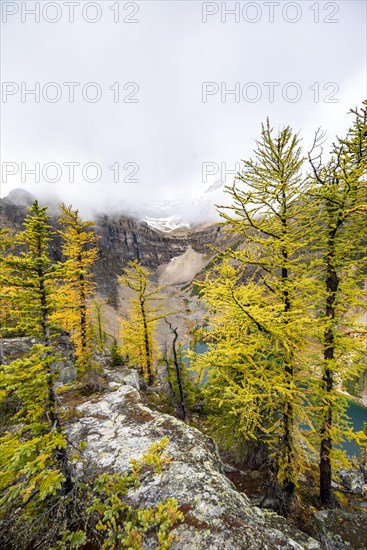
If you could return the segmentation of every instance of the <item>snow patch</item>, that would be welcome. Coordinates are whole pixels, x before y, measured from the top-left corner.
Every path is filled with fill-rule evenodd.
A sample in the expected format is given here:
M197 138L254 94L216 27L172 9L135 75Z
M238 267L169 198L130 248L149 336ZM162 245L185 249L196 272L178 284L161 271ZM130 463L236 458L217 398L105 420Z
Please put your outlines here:
M164 217L160 218L156 218L145 216L143 219L143 221L153 228L165 232L169 232L181 228L190 228L190 224L186 223L179 219L174 216Z

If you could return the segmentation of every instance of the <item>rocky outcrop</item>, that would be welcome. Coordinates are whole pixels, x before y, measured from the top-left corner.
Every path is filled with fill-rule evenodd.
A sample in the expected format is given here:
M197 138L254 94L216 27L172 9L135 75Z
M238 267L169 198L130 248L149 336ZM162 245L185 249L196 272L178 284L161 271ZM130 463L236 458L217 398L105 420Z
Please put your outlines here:
M228 235L221 227L216 224L168 233L162 232L152 228L144 222L124 216L105 216L97 217L96 224L96 232L100 235L99 243L100 253L95 269L99 291L106 296L110 296L113 303L116 303L117 276L121 274L121 269L129 261L137 259L145 266L154 271L163 264L168 264L173 259L183 255L192 248L195 253L214 256L214 252L210 248L212 244L220 249L231 245L234 240L233 235Z
M59 359L53 363L53 369L59 373L59 384L65 384L76 379L76 372L74 351L74 347L69 337L65 334L61 334L56 337L54 341L55 348L54 350ZM41 342L33 337L15 337L13 338L4 338L0 341L2 360L6 364L29 355L33 345Z
M360 469L352 468L347 469L343 469L338 472L339 477L341 486L342 489L354 494L362 496L366 491L365 479L364 472Z
M82 440L87 441L86 458L96 463L100 468L123 472L128 469L130 458L141 456L153 442L160 441L164 435L169 438L168 454L173 458L161 474L151 479L145 479L141 487L131 498L140 506L154 505L163 499L175 496L185 517L185 522L174 529L178 537L173 546L175 550L266 550L283 548L296 550L309 549L317 550L323 547L314 540L292 528L286 529L284 520L277 521L257 508L251 506L247 496L239 493L225 476L217 448L212 439L175 418L152 410L142 404L137 390L130 385L121 383L130 373L117 374L111 370L109 376L113 390L97 400L87 402L78 406L76 418L68 427L69 437L75 445Z
M33 345L37 343L36 338L32 337L15 337L13 338L3 338L1 341L2 353L5 363L9 363L17 359L22 358L28 355Z
M339 510L323 510L315 513L315 527L314 531L318 539L322 541L326 549L331 550L366 550L367 544L367 516L366 512L356 512L350 513Z

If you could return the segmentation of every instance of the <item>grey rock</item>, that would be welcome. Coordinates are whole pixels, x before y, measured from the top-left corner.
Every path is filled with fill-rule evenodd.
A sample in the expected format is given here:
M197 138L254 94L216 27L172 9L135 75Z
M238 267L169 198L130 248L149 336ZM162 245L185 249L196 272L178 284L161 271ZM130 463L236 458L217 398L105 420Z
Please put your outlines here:
M342 486L350 492L356 495L362 495L365 482L364 480L364 476L363 472L359 469L351 468L346 469L341 469L338 473Z
M315 535L324 545L329 550L366 550L367 546L367 517L366 512L354 512L350 513L339 510L322 510L314 514L314 531Z
M93 354L93 358L97 363L99 365L105 369L109 367L111 363L111 355L109 351L108 350L100 351L95 350Z
M105 369L105 373L106 379L110 384L115 384L119 386L123 384L131 386L138 391L140 391L140 384L138 372L134 369L126 367L118 367L120 368L109 369Z
M325 548L319 542L296 529L296 528L289 524L286 519L273 512L267 511L263 511L266 527L272 532L278 536L280 542L288 539L293 540L294 544L293 548L309 550L319 550ZM281 545L279 541L279 548Z
M33 345L36 344L36 339L32 337L16 337L12 338L4 338L2 341L2 347L4 359L7 364L15 360L23 357L28 354Z
M59 373L58 385L68 383L76 379L76 375L77 373L74 362L74 348L70 338L66 335L59 335L55 340L55 352L61 358L53 363L53 369ZM31 348L40 341L33 337L16 337L12 338L4 338L2 341L2 347L4 359L7 364L17 359L23 358L29 355Z
M179 538L174 542L173 550L273 550L281 548L297 550L308 549L318 550L322 548L317 542L296 530L286 531L281 520L276 525L267 523L266 515L259 509L252 506L246 495L239 493L225 476L217 448L212 439L175 418L152 410L142 404L137 390L130 385L122 385L95 401L89 401L77 407L78 416L68 426L68 436L75 445L82 440L87 442L85 456L102 470L109 469L122 472L128 471L131 457L139 458L153 442L160 441L164 435L169 438L167 453L173 458L160 475L144 479L138 491L130 496L133 503L140 506L154 505L169 497L175 497L185 517L185 522L173 530ZM109 372L108 377L118 374ZM152 548L148 541L147 548ZM113 379L118 380L119 375Z
M364 483L367 484L367 463L363 463L359 465L361 466L360 467L361 471L363 474L364 479Z
M58 362L54 364L54 368L58 370L59 374L59 382L62 384L66 384L71 382L75 380L77 375L77 370L73 361L68 360L58 361Z
M362 510L366 510L367 512L367 501L365 500L351 500L350 503L352 507ZM367 493L366 491L366 495L367 497Z
M224 463L223 465L225 473L237 473L238 471L238 469L227 463Z
M262 508L272 510L279 510L279 501L277 498L266 495L266 496L262 498L259 505L261 509Z

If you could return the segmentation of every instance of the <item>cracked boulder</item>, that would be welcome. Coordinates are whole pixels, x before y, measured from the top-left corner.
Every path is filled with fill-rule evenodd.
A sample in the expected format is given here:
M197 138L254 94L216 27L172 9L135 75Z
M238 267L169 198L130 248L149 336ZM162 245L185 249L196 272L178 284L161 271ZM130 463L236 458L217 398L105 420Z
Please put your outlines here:
M367 546L367 516L366 512L347 512L340 510L322 510L315 513L314 518L314 532L317 537L324 545L328 550L366 550Z
M142 481L142 486L131 497L137 505L143 507L153 505L166 498L175 497L185 517L184 522L173 530L178 536L173 545L174 550L270 550L274 549L317 550L325 548L313 539L294 529L286 529L284 520L270 521L260 509L252 506L245 495L236 491L235 487L225 476L217 448L212 439L174 417L151 410L141 403L138 391L130 385L114 385L114 390L93 401L77 406L77 416L68 428L69 439L76 445L82 440L87 441L86 457L98 465L100 470L108 469L121 472L128 471L131 457L140 458L154 442L160 441L165 435L170 439L166 452L173 458L160 475Z

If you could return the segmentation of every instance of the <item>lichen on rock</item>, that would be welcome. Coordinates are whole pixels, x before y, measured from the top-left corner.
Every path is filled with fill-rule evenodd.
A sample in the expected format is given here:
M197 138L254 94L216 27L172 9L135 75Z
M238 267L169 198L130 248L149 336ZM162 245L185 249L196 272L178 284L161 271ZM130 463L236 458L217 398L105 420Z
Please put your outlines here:
M177 536L173 546L175 550L242 550L303 549L317 550L324 548L315 541L295 529L285 530L282 521L275 527L269 524L265 514L258 508L252 506L244 493L239 493L225 475L217 447L213 440L196 429L171 416L150 409L141 403L139 392L131 386L124 384L119 386L114 382L114 391L105 394L98 399L77 406L78 415L68 427L69 437L76 446L82 439L88 443L84 455L100 468L123 472L128 471L131 457L140 458L152 443L159 441L166 435L170 440L166 450L172 459L159 476L144 479L140 488L131 495L131 501L139 507L154 505L166 498L175 497L185 517L184 522L173 530ZM150 548L148 540L146 548Z
M367 547L367 516L366 512L354 512L352 513L340 510L322 510L315 513L314 519L315 523L315 532L319 538L328 550L365 550Z

